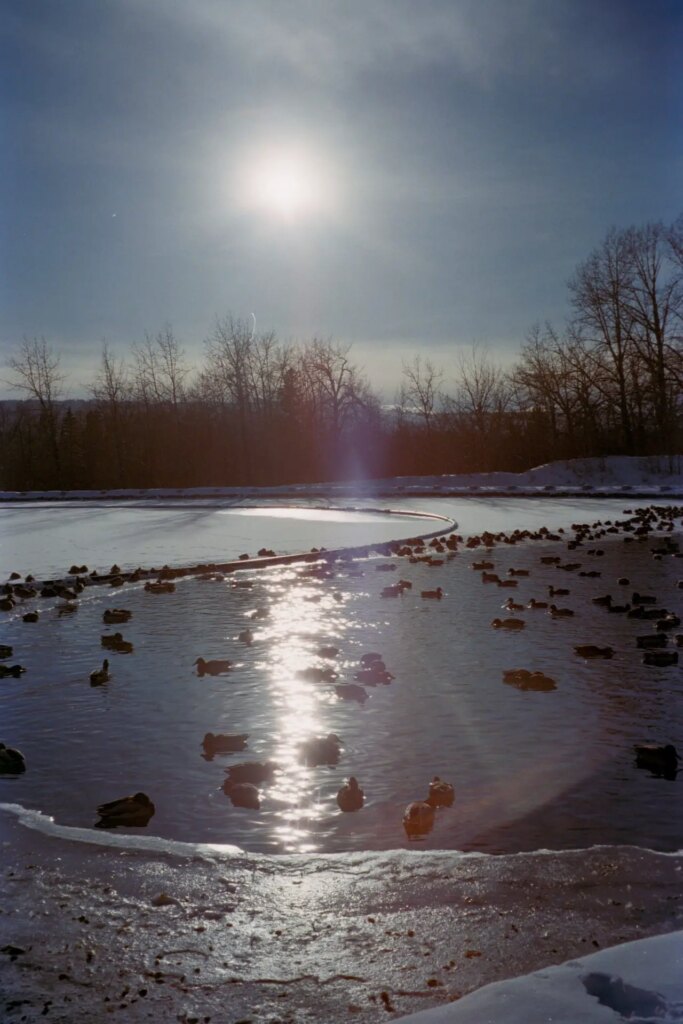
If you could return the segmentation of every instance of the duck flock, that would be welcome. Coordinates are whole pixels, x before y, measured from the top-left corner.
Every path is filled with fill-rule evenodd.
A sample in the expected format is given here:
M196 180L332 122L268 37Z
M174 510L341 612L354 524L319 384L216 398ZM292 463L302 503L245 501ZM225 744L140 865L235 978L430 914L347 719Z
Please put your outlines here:
M374 564L376 573L396 573L401 565L424 565L437 570L464 551L487 556L470 562L484 587L516 591L521 579L533 578L533 569L502 565L504 550L532 541L563 543L569 555L542 555L539 563L558 572L558 585L548 585L536 596L521 602L510 595L490 623L491 628L516 633L531 628L538 611L557 621L575 617L575 607L554 600L575 597L586 603L579 580L600 578L601 539L621 537L624 544L648 545L653 560L683 558L678 541L672 536L683 514L683 507L652 506L625 512L623 520L573 524L570 529L483 533L466 539L454 533L427 541L419 539L382 545L374 549L393 560ZM86 565L73 565L63 579L44 582L13 572L2 588L0 611L13 612L18 608L24 623L35 627L41 620L40 598L57 598L56 614L73 615L84 588L98 584L113 587L144 580L144 590L152 594L173 594L176 576L192 575L209 582L224 580L237 566L229 564L178 569L123 571L115 564L107 574L89 573ZM634 621L633 647L645 666L677 667L683 636L680 617L667 606L674 595L641 593L636 582L624 576L614 580L614 590L589 599L594 612L586 631L605 632L599 617L618 614ZM339 699L363 704L369 697L367 687L389 685L395 678L379 652L364 652L357 661L352 681L342 680L337 670L340 648L327 644L316 649L317 663L298 670L301 680L329 685ZM263 789L277 779L279 764L271 760L237 762L226 769L222 789L233 806L260 810ZM401 822L408 838L418 838L433 830L437 811L454 806L456 794L454 785L435 775L430 782L422 781L424 798L408 802ZM98 805L96 828L145 827L156 811L148 794L140 792ZM634 745L635 765L667 779L675 779L680 755L664 737L662 743ZM335 733L303 739L298 748L299 762L309 768L339 765L345 742ZM331 579L339 568L349 577L364 575L351 554L333 555L314 549L317 565L299 570L299 579ZM519 690L547 692L558 688L554 678L537 669L516 667L503 670L502 682ZM249 733L231 734L207 732L200 744L204 759L238 754L248 748ZM365 806L365 793L353 774L337 792L337 805L343 813L357 813ZM574 656L585 661L614 659L617 650L587 634L584 642L573 646ZM198 657L192 665L198 677L228 675L234 667L233 659ZM0 775L20 775L27 767L23 753L1 742L0 747ZM134 646L119 629L100 634L100 646L107 652L134 654ZM27 668L11 661L15 653L10 645L0 644L0 679L20 679ZM411 600L413 585L410 579L401 579L378 590L380 599ZM125 626L134 615L128 608L106 608L101 616L104 626ZM107 686L113 678L108 657L88 675L91 687ZM419 591L421 601L443 601L448 597L441 586ZM249 648L258 642L251 626L239 632L237 641ZM269 609L263 606L250 613L253 622L268 618ZM235 589L251 589L253 580L240 578L231 583ZM560 573L573 581L571 586L560 585ZM258 556L274 556L274 552L264 549Z

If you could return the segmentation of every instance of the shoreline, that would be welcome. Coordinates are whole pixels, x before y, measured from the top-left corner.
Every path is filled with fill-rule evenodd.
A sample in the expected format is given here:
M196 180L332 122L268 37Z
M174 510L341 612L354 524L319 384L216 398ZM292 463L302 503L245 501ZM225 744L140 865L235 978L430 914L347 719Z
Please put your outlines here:
M116 848L37 833L6 814L0 815L0 839L4 852L1 942L25 951L0 957L0 979L6 1020L31 1024L43 1017L76 1024L114 1018L130 1021L210 1020L217 1023L356 1020L365 1024L447 1004L487 984L534 971L623 942L678 930L683 919L680 907L683 853L663 854L626 846L494 856L443 851L392 851L376 854L268 856L201 852L189 846L186 854Z

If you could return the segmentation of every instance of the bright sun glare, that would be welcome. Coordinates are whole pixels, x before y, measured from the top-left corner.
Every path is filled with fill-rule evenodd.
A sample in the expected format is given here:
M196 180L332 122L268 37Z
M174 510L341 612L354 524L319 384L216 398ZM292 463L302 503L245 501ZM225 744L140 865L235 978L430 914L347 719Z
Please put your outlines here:
M321 161L303 152L276 151L258 154L249 161L243 172L243 192L250 207L285 221L298 221L303 218L321 214L330 208L332 199L332 182Z

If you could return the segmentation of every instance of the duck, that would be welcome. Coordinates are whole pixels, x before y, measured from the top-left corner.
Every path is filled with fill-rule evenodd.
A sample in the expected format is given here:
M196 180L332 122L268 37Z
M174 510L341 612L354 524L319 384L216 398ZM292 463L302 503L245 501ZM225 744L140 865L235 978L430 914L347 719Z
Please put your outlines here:
M491 572L483 571L481 574L482 583L496 583L496 584L500 582L500 578L498 574Z
M132 613L130 610L121 608L114 608L112 609L106 609L103 613L102 619L104 624L120 624L128 622L132 618Z
M383 657L380 653L376 652L369 652L362 655L359 660L362 666L366 667L375 662L383 662Z
M551 603L549 610L551 617L555 618L566 617L570 617L574 616L574 611L568 608L559 608L555 605Z
M443 591L441 587L438 587L434 590L428 590L420 592L423 599L430 599L441 600L443 596Z
M19 664L15 664L13 665L0 665L0 678L4 678L11 677L18 678L27 670Z
M381 590L381 598L398 598L403 596L404 588L397 584L385 587Z
M658 649L666 647L668 644L668 638L666 634L662 632L657 632L652 634L636 637L636 647L643 649Z
M557 684L552 678L539 671L532 671L524 669L515 669L503 671L503 679L504 683L514 686L523 691L534 691L547 692L557 689Z
M339 649L334 646L323 646L318 649L316 653L318 657L328 659L333 659L337 657L339 653Z
M497 582L497 586L500 588L518 588L518 579L508 579L500 580L500 578Z
M247 628L238 634L238 640L248 646L252 645L254 639L254 635L251 629Z
M13 610L15 606L15 602L10 596L0 598L0 611L9 611Z
M19 751L11 747L7 747L4 743L0 742L0 774L20 774L26 771L26 764L24 755Z
M108 682L110 678L109 671L109 664L108 659L105 658L100 669L93 670L90 674L90 682L91 686L98 686Z
M610 607L612 603L612 597L610 593L605 595L596 597L591 599L593 604L597 606L606 607Z
M439 776L434 776L429 786L429 793L426 802L433 807L451 807L454 801L455 794L453 785L442 781Z
M508 568L508 576L524 577L528 577L530 574L530 570L526 569L518 568Z
M494 568L494 563L490 561L484 560L482 561L474 561L470 567L475 571L485 571L490 570Z
M337 794L337 803L342 811L348 813L360 810L364 804L364 792L359 786L356 778L351 776L346 784L340 788Z
M524 609L524 605L517 603L510 597L501 607L509 611L521 611Z
M226 769L227 777L225 785L233 786L242 783L248 783L257 786L267 782L272 782L275 773L279 766L274 762L269 760L264 762L246 762L233 765Z
M229 778L223 781L222 789L234 806L254 810L260 810L260 797L257 785L249 782L231 783Z
M27 623L35 623L39 621L40 616L38 610L34 610L24 614L22 617L22 620Z
M527 607L531 609L541 610L548 610L548 602L538 600L534 598L531 598L527 606Z
M174 582L158 580L160 581L147 581L144 586L145 591L156 594L163 594L175 592L176 586Z
M0 644L0 659L8 658L13 656L13 647L10 645Z
M206 660L202 657L198 657L193 664L197 669L197 676L204 676L205 674L216 675L229 672L232 666L232 662L228 659L218 660L220 659Z
M493 628L500 629L505 629L514 631L524 629L526 624L523 620L514 618L501 619L497 617L492 620L491 625Z
M342 747L342 741L336 734L331 733L324 737L314 737L300 744L299 748L302 761L309 767L316 767L322 765L334 765L338 763Z
M654 744L636 744L633 749L636 755L637 766L647 768L659 774L670 773L675 773L677 769L679 758L676 748L671 744L662 745Z
M354 700L360 703L364 703L370 697L364 687L356 683L349 683L347 684L340 684L335 686L335 691L338 697L345 700Z
M130 827L145 827L155 812L155 805L145 793L139 792L133 795L99 805L97 809L100 818L94 825L98 828L111 828L119 826Z
M656 650L646 651L643 655L643 664L651 666L662 667L667 667L678 663L678 653L674 651Z
M383 662L374 662L367 667L361 669L354 674L354 679L359 683L372 686L380 684L389 684L395 677L386 668Z
M134 646L132 642L125 640L120 632L112 634L107 634L101 635L101 645L107 649L124 654L133 652Z
M433 827L435 818L435 810L433 806L425 801L413 801L406 808L403 815L403 826L409 838L413 838L425 835L430 832Z
M641 605L653 605L657 603L657 599L656 596L650 595L644 595L634 592L632 596L632 604L636 606Z
M621 577L617 579L617 584L621 586L629 586L630 582L629 578L625 577Z
M570 590L566 588L557 588L550 585L548 587L549 597L562 596L569 596Z
M597 659L595 658L611 659L614 654L614 650L611 646L602 647L594 645L575 645L574 649L577 655L584 659Z
M78 611L79 607L77 603L68 601L58 606L57 610L59 616L67 615L72 614Z
M208 731L203 738L202 745L206 756L209 760L216 754L220 754L238 752L244 750L247 746L247 741L250 734L236 734L232 735L224 734L214 734Z
M298 678L311 682L319 683L320 682L332 682L338 677L338 673L331 668L307 667L303 669L300 669L297 673Z

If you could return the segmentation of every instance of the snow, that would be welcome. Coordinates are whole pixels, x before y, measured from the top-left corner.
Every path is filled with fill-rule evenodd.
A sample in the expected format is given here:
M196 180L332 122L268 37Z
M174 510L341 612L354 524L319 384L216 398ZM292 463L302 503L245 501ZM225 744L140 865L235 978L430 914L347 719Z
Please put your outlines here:
M516 979L485 986L457 1002L400 1018L406 1024L532 1024L549 1021L553 1024L605 1024L628 1020L636 1024L679 1022L683 1020L683 930L669 934L627 943Z

